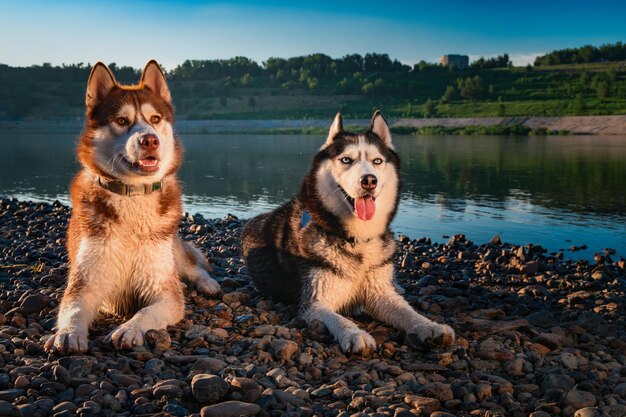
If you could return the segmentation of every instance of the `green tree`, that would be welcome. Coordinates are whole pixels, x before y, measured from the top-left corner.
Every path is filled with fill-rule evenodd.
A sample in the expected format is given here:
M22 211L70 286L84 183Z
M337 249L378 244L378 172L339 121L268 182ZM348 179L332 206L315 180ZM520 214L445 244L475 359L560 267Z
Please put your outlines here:
M307 86L309 90L314 91L318 89L319 87L319 82L317 78L313 77L309 77L307 80Z
M604 99L608 98L609 94L609 84L607 81L601 80L596 85L596 92L599 99Z
M242 86L244 87L251 86L252 84L252 78L250 74L248 73L247 73L243 75L240 80Z
M581 94L579 94L581 93L577 94L573 102L572 103L572 109L575 115L582 115L586 114L587 108L586 104Z
M376 88L374 84L375 83L369 82L362 86L362 92L367 95L369 96L374 94Z
M455 100L458 96L457 91L453 86L449 85L446 89L442 97L441 98L442 102L447 103Z
M457 87L462 97L475 101L481 98L484 94L485 89L484 88L482 78L477 75L473 77L461 78L457 79Z
M436 113L436 103L430 99L427 99L424 103L422 107L422 113L424 117L424 118L428 118L432 117L437 114Z

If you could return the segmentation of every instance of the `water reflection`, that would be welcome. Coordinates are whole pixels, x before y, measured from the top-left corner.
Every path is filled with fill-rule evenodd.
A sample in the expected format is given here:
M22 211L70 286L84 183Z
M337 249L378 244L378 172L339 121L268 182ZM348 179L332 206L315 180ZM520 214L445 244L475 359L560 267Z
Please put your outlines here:
M587 256L605 247L614 247L621 253L626 252L626 186L626 137L475 137L395 137L395 145L402 158L403 198L395 225L397 230L413 237L427 236L440 241L442 235L465 233L476 241L485 241L499 232L505 240L521 243L536 242L555 250L570 246L569 242L590 246ZM183 138L186 150L185 162L180 174L184 186L186 210L212 217L220 217L230 213L243 217L248 217L267 210L286 200L298 190L300 179L307 170L312 156L325 139L318 136L291 136L232 135L218 136L188 135ZM77 168L74 155L75 135L9 134L0 132L0 194L30 199L67 201L66 193L70 180Z

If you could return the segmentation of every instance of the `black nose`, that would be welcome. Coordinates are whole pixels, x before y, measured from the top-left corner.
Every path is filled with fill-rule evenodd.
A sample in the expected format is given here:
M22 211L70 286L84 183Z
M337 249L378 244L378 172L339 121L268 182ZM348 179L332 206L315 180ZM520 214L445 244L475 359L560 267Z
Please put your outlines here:
M362 176L360 181L361 183L362 188L366 190L373 190L376 188L377 184L377 177L371 174L367 174L363 176Z
M142 136L139 142L141 147L146 150L156 150L159 146L159 140L157 136L153 134L147 134L143 136Z

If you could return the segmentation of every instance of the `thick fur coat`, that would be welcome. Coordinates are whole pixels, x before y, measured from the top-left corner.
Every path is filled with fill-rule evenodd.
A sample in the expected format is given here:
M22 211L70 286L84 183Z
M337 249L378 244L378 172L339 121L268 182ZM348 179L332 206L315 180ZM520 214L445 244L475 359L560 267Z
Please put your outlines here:
M71 184L70 194L73 209L67 237L69 260L68 283L58 310L57 332L44 344L47 350L64 354L88 350L88 331L98 312L102 311L130 318L109 334L109 338L118 349L143 344L143 335L147 330L164 328L183 319L184 301L180 277L188 277L204 294L217 294L220 286L208 275L209 264L200 252L179 238L177 231L182 209L180 189L176 174L182 159L182 146L173 131L174 117L170 94L163 74L155 60L146 65L139 84L131 86L118 84L109 69L102 62L95 65L89 78L86 97L87 111L86 126L79 140L77 151L82 168Z
M448 345L454 341L454 332L450 327L436 323L417 313L398 292L393 281L393 261L396 245L390 225L398 207L400 184L399 175L400 161L391 141L391 135L384 117L376 111L369 130L359 135L343 131L341 115L337 115L332 125L326 142L314 157L310 171L304 178L299 194L278 209L251 219L244 228L242 246L248 269L257 287L267 295L279 301L299 304L300 312L308 323L317 320L323 322L345 351L359 352L376 347L373 337L341 314L363 309L375 318L403 330L419 343L427 345Z

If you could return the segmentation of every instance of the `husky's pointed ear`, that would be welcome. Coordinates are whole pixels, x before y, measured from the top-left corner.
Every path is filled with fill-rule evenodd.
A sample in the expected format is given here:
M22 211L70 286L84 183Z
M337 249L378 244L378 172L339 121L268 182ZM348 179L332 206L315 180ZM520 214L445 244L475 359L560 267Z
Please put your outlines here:
M384 142L386 146L393 148L390 131L387 123L381 112L377 110L374 114L371 121L370 130L374 133Z
M117 86L117 83L109 68L103 62L97 62L92 69L89 77L86 94L86 103L88 111L93 110L109 93L113 88Z
M324 148L330 145L339 133L343 132L343 125L341 113L337 113L330 127L327 139L325 143L321 148Z
M171 102L171 97L164 74L156 60L152 60L147 63L142 72L141 81L141 85L146 86L164 100L169 103Z

